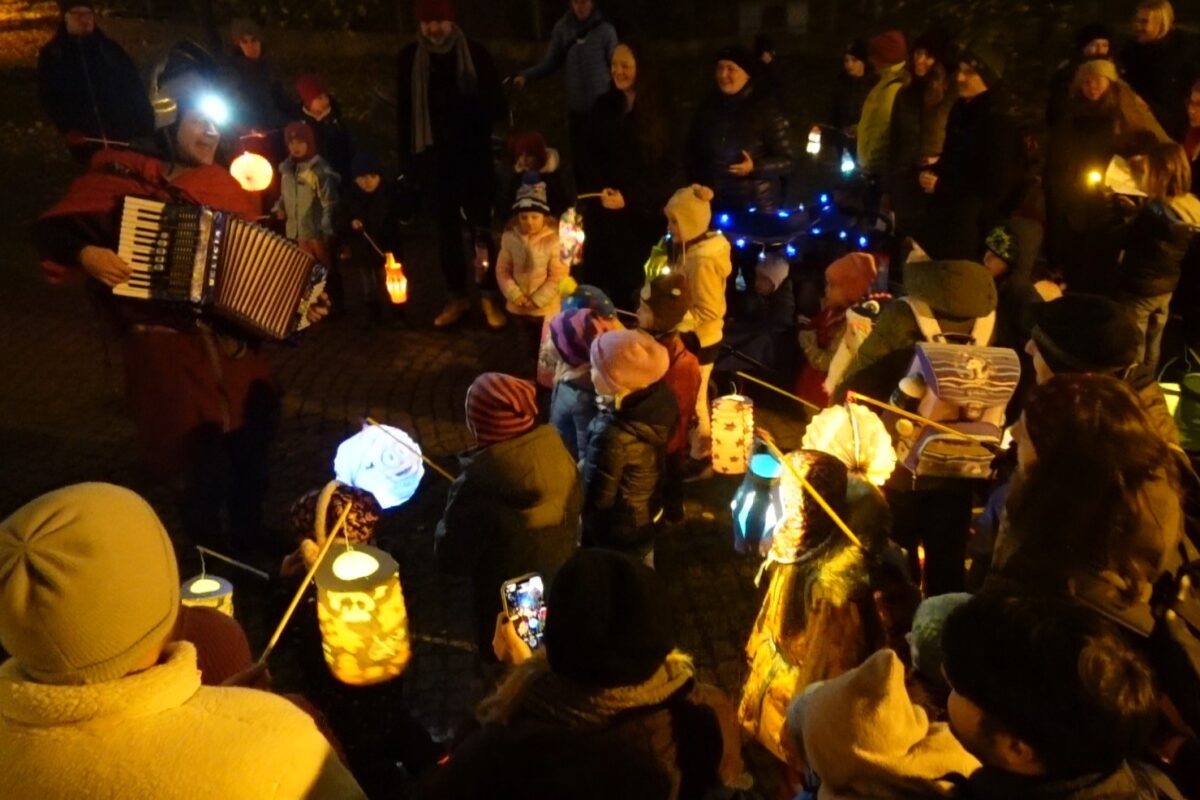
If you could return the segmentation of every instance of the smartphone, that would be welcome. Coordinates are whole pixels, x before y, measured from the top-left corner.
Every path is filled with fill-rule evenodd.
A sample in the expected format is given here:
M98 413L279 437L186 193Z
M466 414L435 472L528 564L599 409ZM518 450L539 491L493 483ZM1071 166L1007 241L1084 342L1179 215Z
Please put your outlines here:
M546 614L543 577L537 573L531 573L503 582L501 589L501 594L504 612L512 622L518 635L532 649L538 649L542 643Z

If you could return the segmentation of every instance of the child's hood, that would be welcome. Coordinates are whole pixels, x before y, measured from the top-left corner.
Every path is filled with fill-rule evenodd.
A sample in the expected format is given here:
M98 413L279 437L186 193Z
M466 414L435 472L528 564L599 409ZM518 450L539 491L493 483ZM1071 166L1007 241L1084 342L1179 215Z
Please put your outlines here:
M728 277L732 270L730 241L719 233L715 233L686 246L684 254L685 260L693 258L705 258L715 263L722 278Z
M561 164L561 158L559 152L556 148L547 147L546 152L546 161L542 168L539 172L543 174L555 173L559 168Z

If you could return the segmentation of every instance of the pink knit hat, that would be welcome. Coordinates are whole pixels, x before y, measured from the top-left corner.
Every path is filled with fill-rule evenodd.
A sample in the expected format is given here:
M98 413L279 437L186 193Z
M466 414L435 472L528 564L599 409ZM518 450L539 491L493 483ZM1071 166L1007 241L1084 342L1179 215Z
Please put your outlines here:
M621 326L614 320L605 319L589 307L565 310L551 319L550 326L550 336L553 344L565 362L573 368L589 362L592 343L600 334L613 330L619 330Z
M874 257L868 253L854 252L834 261L826 268L825 275L827 284L846 286L848 295L856 299L864 296L869 290L877 274L877 270Z
M465 403L467 425L479 445L486 446L514 438L533 428L537 420L536 386L533 382L496 372L487 372L478 376L468 390Z
M666 349L646 333L639 331L622 330L603 333L592 342L591 357L593 381L598 395L615 396L636 392L649 386L664 378L669 366L669 355Z

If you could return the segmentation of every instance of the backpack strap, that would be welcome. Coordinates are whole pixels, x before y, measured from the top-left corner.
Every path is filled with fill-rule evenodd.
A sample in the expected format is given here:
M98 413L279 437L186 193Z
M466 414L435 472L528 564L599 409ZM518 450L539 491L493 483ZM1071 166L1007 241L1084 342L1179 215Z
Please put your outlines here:
M942 335L942 330L928 303L911 295L899 298L911 308L923 338L928 342L937 342Z
M974 344L978 346L988 346L991 342L994 331L996 314L994 310L985 316L976 318L971 334Z

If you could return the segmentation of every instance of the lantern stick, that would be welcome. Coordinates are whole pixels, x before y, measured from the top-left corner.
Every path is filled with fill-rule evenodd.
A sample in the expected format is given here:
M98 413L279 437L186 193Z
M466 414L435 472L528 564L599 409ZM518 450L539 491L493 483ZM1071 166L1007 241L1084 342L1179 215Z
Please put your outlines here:
M930 426L937 430L974 442L984 442L981 438L963 432L916 414L907 411L894 405L882 402L853 391L847 391L846 398L847 402L863 403L875 406L924 425Z
M827 514L852 543L861 549L865 549L860 539L855 535L841 518L829 505L826 501L785 457L767 434L759 437L772 453L791 473L799 482L803 488Z
M576 200L580 200L594 198L598 198L603 196L603 193L599 192L588 193L580 194L576 196Z
M638 315L636 313L627 311L620 309L613 309L618 316L622 316L634 319L638 319Z
M454 476L431 461L422 452L394 434L372 417L367 417L365 421L369 425L373 425L380 430L387 434L393 441L397 442L404 447L404 449L418 457L423 461L435 472L452 483L457 480Z
M379 256L386 259L386 255L367 232L364 227L364 230L360 231L361 234L372 248L376 251Z
M346 503L345 507L340 515L334 528L328 536L312 566L301 583L283 617L279 623L258 661L259 664L264 664L278 642L300 601L335 540L341 531L350 512L353 507L353 503Z
M206 554L211 556L256 575L265 580L270 580L270 576L267 572L260 570L242 562L205 547L197 545L196 548L202 555L201 559L202 563L202 573L204 569L203 555Z
M816 412L823 410L818 406L797 396L760 379L741 371L737 371L734 375L750 381L791 399Z

